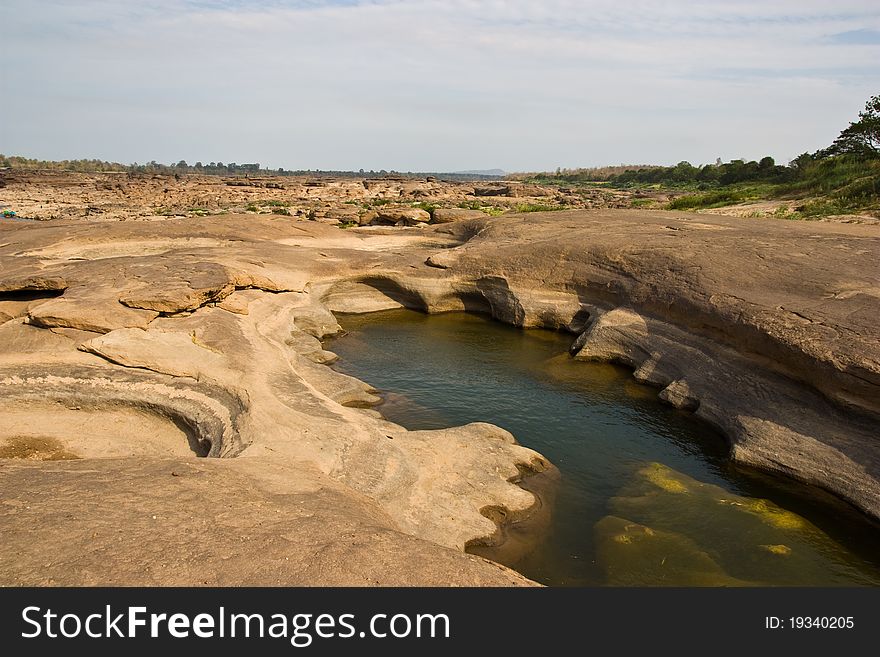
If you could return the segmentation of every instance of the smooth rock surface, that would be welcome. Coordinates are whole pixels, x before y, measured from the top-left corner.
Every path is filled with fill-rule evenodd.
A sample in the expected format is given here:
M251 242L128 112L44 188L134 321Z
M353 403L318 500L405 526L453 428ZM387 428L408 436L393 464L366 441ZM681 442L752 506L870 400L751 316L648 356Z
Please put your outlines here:
M20 422L47 423L46 440L59 440L59 422L48 428L47 402L66 408L59 416L101 418L116 425L120 444L103 458L81 447L83 439L6 448L30 457L0 459L0 530L7 548L0 560L0 583L479 584L528 583L513 572L461 552L469 542L490 542L500 536L492 508L520 518L537 504L516 482L549 469L544 457L517 444L501 429L478 424L438 431L409 432L362 407L377 400L369 386L326 368L332 355L313 340L340 330L331 313L406 306L430 312L478 310L517 326L556 328L578 334L577 357L625 361L640 380L660 386L665 400L703 416L725 431L733 459L821 486L879 518L880 306L877 227L804 223L643 211L580 211L469 219L431 227L346 229L280 215L223 215L142 221L0 223L0 332L0 397ZM143 413L216 459L133 450L143 432ZM72 459L38 461L37 456L64 453Z

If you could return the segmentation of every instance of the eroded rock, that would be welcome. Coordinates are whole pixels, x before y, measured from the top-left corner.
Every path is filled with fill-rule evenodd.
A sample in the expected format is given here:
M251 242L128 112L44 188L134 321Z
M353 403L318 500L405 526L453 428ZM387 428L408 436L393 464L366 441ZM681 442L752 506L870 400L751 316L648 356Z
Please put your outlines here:
M874 227L818 225L653 212L557 212L547 215L479 217L428 228L340 228L267 212L116 222L107 211L96 221L0 227L0 284L15 292L28 280L56 298L3 300L0 334L0 390L5 404L37 427L50 402L75 413L122 409L117 432L134 446L142 430L129 411L170 423L221 459L115 452L114 458L85 457L71 462L5 460L0 495L17 500L32 490L41 500L27 515L3 507L3 533L8 555L26 552L25 558L0 560L3 583L523 583L521 577L459 551L471 541L493 542L500 534L497 518L529 515L536 498L515 484L525 471L538 478L547 461L496 428L475 426L411 433L360 407L377 400L368 385L330 371L317 339L340 330L331 314L407 306L429 312L478 310L515 325L582 332L575 345L578 357L625 362L641 381L657 385L668 402L697 413L723 430L735 459L826 488L876 517L880 492L876 435L880 370ZM736 573L694 538L637 511L658 496L688 500L703 488L663 472L639 479L649 492L620 495L613 532L652 546L647 529L703 562L701 581L738 581ZM431 187L407 189L392 179L369 186L328 179L319 186L286 186L284 193L308 195L314 208L324 193L397 199ZM755 543L755 558L798 562L797 540L771 533ZM714 492L699 501L757 522L789 516L720 503ZM103 526L133 518L131 538L120 548L102 536ZM197 472L184 489L169 488L164 472ZM255 537L250 545L230 559L227 535ZM72 508L85 511L77 525L58 521ZM221 525L192 520L194 507ZM158 532L146 519L154 514L168 523ZM246 195L263 191L223 186L230 193ZM400 570L387 567L390 552L399 555ZM295 537L280 542L282 524ZM407 221L425 221L416 207ZM98 532L90 547L79 538ZM225 512L216 500L234 500ZM49 551L54 567L41 568Z

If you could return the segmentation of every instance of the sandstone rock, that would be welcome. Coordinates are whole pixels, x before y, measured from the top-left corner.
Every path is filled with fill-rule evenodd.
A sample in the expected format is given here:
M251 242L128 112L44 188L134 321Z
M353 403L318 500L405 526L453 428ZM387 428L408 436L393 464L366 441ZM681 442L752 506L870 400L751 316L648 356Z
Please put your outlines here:
M326 213L326 218L335 220L340 223L354 222L358 224L360 211L357 207L349 205L329 209Z
M217 307L221 308L230 312L244 315L248 314L248 303L246 298L240 294L231 294L217 303Z
M118 222L124 211L101 214L103 223L66 221L32 225L0 224L0 280L57 279L67 287L26 306L29 325L14 317L0 326L0 391L18 426L50 417L46 403L83 413L105 429L118 418L119 454L131 452L144 430L138 413L147 412L166 438L181 434L217 458L138 456L4 464L0 497L40 500L28 515L1 509L5 551L0 557L1 583L200 583L204 577L215 583L523 583L516 575L459 552L468 542L494 541L504 533L481 510L496 507L512 518L531 514L536 498L515 483L524 472L538 478L547 461L493 428L471 426L435 432L409 432L353 405L376 401L369 387L318 364L331 357L312 340L338 329L328 311L358 312L404 305L426 311L481 310L510 323L578 331L577 357L621 361L632 366L638 379L667 389L660 395L718 426L730 442L733 459L828 489L874 517L880 515L880 451L875 440L880 396L874 227L717 217L656 211L562 211L549 216L483 217L404 231L379 227L351 229L254 214ZM185 208L206 182L132 178L132 194L177 196ZM624 522L663 532L669 549L708 551L679 541L680 528L660 526L623 502L612 512ZM672 474L656 472L639 483L662 495L695 496L701 488ZM300 190L302 207L314 207L349 182ZM193 466L199 474L184 488L170 488L162 472ZM755 548L762 559L782 558L761 546L787 545L796 563L797 543L768 535ZM397 197L402 181L385 180L368 197ZM106 526L132 519L130 538L104 537ZM228 187L210 182L244 205L255 190ZM752 514L764 524L789 517L755 508ZM57 521L72 505L83 516L76 524ZM192 508L210 511L211 523L193 521ZM247 314L225 311L241 295ZM365 199L364 185L351 181L352 194ZM145 520L152 515L166 519L161 530ZM641 540L638 527L616 533ZM108 334L88 341L82 330ZM39 327L76 329L60 335ZM124 307L119 298L151 309ZM1 307L11 317L23 308Z
M631 578L631 582L666 579L668 583L689 584L695 575L705 579L702 584L712 584L711 577L729 577L729 569L741 569L745 563L759 585L792 585L807 576L814 581L832 584L837 576L855 567L856 556L847 554L831 537L804 517L764 499L742 496L716 485L700 481L659 463L644 463L608 504L615 519L605 518L597 526L597 534L603 536L601 564L612 578Z
M507 195L517 197L547 197L556 195L555 189L543 187L539 185L523 184L509 185L509 191Z
M432 223L439 224L462 220L473 219L480 219L486 217L485 213L478 210L474 210L458 208L437 208L432 213Z
M476 186L474 189L474 196L507 196L511 195L511 187L508 185L492 185L490 186Z
M330 352L323 349L320 341L312 335L303 331L295 329L284 343L296 350L300 354L319 364L329 364L337 360L338 356ZM366 402L375 404L376 398L371 396Z
M0 582L7 586L46 585L236 586L241 585L293 586L320 583L341 586L394 586L409 585L520 586L533 584L508 568L410 536L391 526L386 516L364 496L354 499L346 489L307 467L291 478L285 462L141 457L105 460L101 469L91 460L5 464L0 493L10 503L0 507L5 549L0 554ZM193 515L193 506L215 499L224 500L207 521Z
M875 517L880 515L880 493L873 482L880 463L870 447L871 420L851 412L846 415L817 394L801 391L789 380L774 373L756 368L753 361L728 348L720 346L629 310L619 309L602 314L588 329L576 358L614 361L633 367L639 380L664 387L659 396L675 406L690 410L722 430L730 442L732 454L736 460L767 470L792 475L804 481L815 481L815 472L822 471L830 476L822 485L836 494L851 501ZM836 427L844 422L849 425L848 436L842 439Z
M358 214L358 222L360 226L370 225L377 220L379 215L376 211L368 211Z
M669 403L673 406L679 409L693 412L697 410L700 402L692 393L686 380L680 379L667 385L659 394L660 399Z
M120 327L133 327L144 328L160 314L158 312L125 307L121 304L96 306L91 298L86 297L78 299L59 298L48 301L31 308L28 313L28 320L31 324L48 328L57 327L64 327L96 332L104 333Z
M427 223L431 218L429 213L419 208L394 207L382 206L376 210L378 216L370 223L382 225L401 225L412 226L418 223L423 222Z
M68 285L64 279L58 277L33 275L34 276L13 276L9 277L5 276L0 277L0 293L19 292L32 292L55 291L61 292L67 289Z
M706 552L700 549L694 541L680 534L651 528L614 516L607 516L595 525L598 561L605 574L606 584L616 586L674 585L679 586L753 586L756 584L732 577Z
M164 313L172 313L193 310L211 302L220 302L235 290L234 278L224 266L211 262L188 263L168 273L163 272L168 278L159 286L143 283L119 297L120 303L131 308L139 308ZM132 268L139 278L144 278L150 265Z
M197 379L210 375L211 370L223 367L223 355L200 343L195 333L152 331L131 328L129 329L118 329L84 343L81 349L101 356L115 363L129 367L139 367L178 377L188 376Z

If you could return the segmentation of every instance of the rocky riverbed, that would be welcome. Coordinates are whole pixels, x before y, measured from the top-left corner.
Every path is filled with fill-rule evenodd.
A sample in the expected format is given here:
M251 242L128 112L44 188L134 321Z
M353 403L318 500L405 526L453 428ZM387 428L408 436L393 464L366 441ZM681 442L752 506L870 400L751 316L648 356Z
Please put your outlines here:
M0 170L3 205L16 212L20 218L33 220L86 219L92 221L149 220L237 213L254 215L273 214L311 220L332 225L412 225L431 222L436 223L519 211L629 207L632 193L620 190L591 188L580 189L501 180L470 181L394 176L367 178L253 175L249 177L112 173L72 173L68 172Z
M878 227L628 210L580 210L451 216L346 228L308 213L271 211L140 214L140 182L119 190L98 190L118 197L121 210L56 212L59 218L44 222L0 221L0 529L4 538L0 575L2 584L378 584L531 585L511 570L463 551L470 542L490 543L502 534L497 525L527 516L540 507L533 494L516 484L525 477L554 478L553 464L496 426L475 424L435 431L407 431L368 408L378 398L368 385L326 367L334 358L320 340L339 331L333 312L360 312L406 306L430 312L477 309L509 324L571 331L575 358L619 361L633 368L635 378L658 386L661 398L720 427L734 460L823 488L880 519L880 353ZM49 206L48 190L14 181L2 191L5 204L15 194ZM245 194L265 194L272 189L210 183Z

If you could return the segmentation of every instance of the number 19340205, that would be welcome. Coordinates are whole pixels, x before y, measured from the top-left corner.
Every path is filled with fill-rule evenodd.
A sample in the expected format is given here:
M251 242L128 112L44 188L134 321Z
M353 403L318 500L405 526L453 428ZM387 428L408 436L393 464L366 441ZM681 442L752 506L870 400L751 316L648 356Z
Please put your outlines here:
M775 616L765 616L765 629L850 629L854 628L854 616L792 616L787 618L783 618Z

